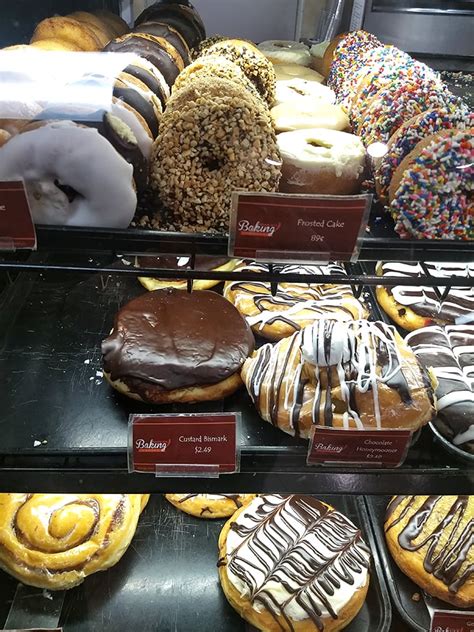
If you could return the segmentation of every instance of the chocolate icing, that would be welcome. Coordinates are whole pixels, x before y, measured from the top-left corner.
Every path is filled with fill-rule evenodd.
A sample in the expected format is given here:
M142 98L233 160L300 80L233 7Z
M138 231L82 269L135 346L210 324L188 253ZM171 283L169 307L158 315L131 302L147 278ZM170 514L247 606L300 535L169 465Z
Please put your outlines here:
M186 66L190 63L190 51L185 39L178 31L170 25L163 22L154 21L142 22L135 32L145 33L164 38L172 44L180 54Z
M139 65L131 64L124 69L124 72L143 82L159 99L164 110L166 106L167 97L160 83L153 74L153 73Z
M190 48L194 48L206 35L204 26L197 13L190 8L182 5L155 4L148 7L139 15L135 22L135 28L144 22L155 21L165 22L179 31L183 36Z
M157 138L159 127L159 122L153 107L151 103L144 98L138 91L130 87L127 87L121 80L117 80L114 86L113 95L127 104L140 114L146 122L152 134L153 138Z
M426 547L423 564L425 571L444 583L454 595L474 574L474 564L468 564L463 571L463 566L468 558L474 542L474 517L467 519L465 526L461 526L468 510L469 496L427 496L415 511L416 496L399 496L393 498L387 509L385 528L386 533L401 522L408 516L408 520L398 536L398 544L406 551L417 551ZM406 500L406 503L396 519L392 520L394 513ZM450 529L449 537L444 541L443 535Z
M254 342L251 330L235 308L219 294L207 291L196 291L189 293L174 289L165 289L150 292L138 297L122 307L115 319L113 332L102 344L105 370L111 374L112 379L125 378L135 378L158 386L166 390L218 383L239 371L244 361L253 352Z

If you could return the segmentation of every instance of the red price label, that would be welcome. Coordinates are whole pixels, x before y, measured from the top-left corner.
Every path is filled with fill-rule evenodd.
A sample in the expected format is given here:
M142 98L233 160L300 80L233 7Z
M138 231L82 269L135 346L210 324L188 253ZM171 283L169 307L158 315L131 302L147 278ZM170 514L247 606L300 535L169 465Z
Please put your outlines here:
M306 261L327 260L353 261L357 259L360 241L366 228L370 211L371 195L348 196L300 195L269 193L234 193L232 203L231 228L229 240L229 255L234 257L260 259L271 261Z
M430 632L474 632L474 612L470 611L435 611L433 615Z
M23 181L0 182L0 250L31 249L36 249L36 234L26 193L25 186Z
M324 463L354 463L366 466L389 466L394 467L400 465L404 460L411 441L412 433L407 430L352 430L314 426L308 452L307 463L309 465Z
M182 472L198 476L216 476L222 473L232 473L238 471L237 424L238 413L209 413L207 414L183 414L131 415L129 422L129 472L177 473Z

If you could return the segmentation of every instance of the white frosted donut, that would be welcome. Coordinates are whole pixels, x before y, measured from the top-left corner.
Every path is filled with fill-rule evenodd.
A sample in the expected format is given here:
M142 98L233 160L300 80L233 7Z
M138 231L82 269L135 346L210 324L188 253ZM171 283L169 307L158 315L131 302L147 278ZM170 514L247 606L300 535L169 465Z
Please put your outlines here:
M299 103L302 98L309 98L331 104L335 102L335 93L329 88L315 81L310 81L298 78L288 80L281 80L276 82L276 94L275 105L288 102Z
M277 81L282 80L291 80L297 78L322 83L324 79L323 75L310 68L296 64L275 64L274 68Z
M310 129L285 132L277 136L277 141L282 160L282 175L280 183L280 191L290 193L313 193L339 195L354 194L359 192L365 165L365 149L361 139L354 135L339 131L320 129Z
M300 129L307 129L316 128L331 129L343 131L349 127L349 120L347 115L340 105L321 102L308 97L303 97L296 102L292 102L282 103L272 108L271 115L277 132L282 132Z
M148 160L150 160L153 141L153 138L151 132L142 116L127 104L120 100L114 97L113 102L110 108L110 112L125 123L132 131L137 139L137 143L144 156Z
M76 226L126 228L132 219L136 208L136 195L133 183L133 168L96 129L84 127L69 121L61 121L42 125L23 132L11 138L0 150L0 180L11 180L24 178L33 218L36 223Z
M281 63L290 63L305 66L310 66L311 56L308 47L304 44L295 41L283 40L267 40L258 45L259 50L271 61L276 64Z

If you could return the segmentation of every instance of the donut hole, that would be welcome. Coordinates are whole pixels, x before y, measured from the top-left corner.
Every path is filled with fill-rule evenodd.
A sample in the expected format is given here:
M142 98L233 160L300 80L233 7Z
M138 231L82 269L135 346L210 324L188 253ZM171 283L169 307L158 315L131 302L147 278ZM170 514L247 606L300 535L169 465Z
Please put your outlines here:
M58 179L54 179L54 184L57 188L65 194L70 204L81 195L79 192L72 187L68 185L64 185L60 183Z

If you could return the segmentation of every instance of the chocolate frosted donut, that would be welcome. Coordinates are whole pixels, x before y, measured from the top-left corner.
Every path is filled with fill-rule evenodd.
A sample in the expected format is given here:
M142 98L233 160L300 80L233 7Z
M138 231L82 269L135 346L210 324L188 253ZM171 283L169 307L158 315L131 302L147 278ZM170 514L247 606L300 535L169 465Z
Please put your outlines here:
M190 48L194 48L206 36L204 24L198 14L192 7L179 4L155 3L144 10L138 17L135 22L135 27L137 31L143 22L158 21L167 23L177 30L184 38Z
M234 307L220 295L207 291L196 291L189 293L174 289L166 289L147 293L130 301L117 314L111 335L101 343L106 376L115 388L133 398L153 403L176 402L191 402L220 399L234 392L241 385L240 368L254 348L253 336L249 327Z
M179 31L168 24L156 21L150 21L139 24L141 25L135 30L140 33L147 33L157 37L164 38L172 44L180 54L186 66L190 63L190 50L186 41Z

